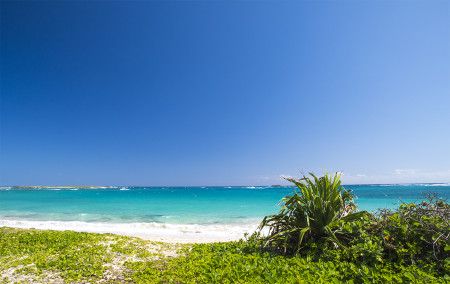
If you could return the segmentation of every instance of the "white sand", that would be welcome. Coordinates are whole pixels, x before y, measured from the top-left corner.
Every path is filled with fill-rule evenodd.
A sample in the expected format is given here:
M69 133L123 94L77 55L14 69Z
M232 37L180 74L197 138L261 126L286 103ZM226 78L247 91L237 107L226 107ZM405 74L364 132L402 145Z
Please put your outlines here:
M0 226L20 228L31 228L47 230L70 230L82 232L105 233L111 233L121 235L139 237L147 240L158 241L173 243L197 243L220 242L238 240L244 237L244 233L251 233L255 231L258 225L257 223L243 224L224 224L204 225L182 224L141 223L124 223L120 224L114 223L97 223L73 221L29 221L7 220L0 220Z

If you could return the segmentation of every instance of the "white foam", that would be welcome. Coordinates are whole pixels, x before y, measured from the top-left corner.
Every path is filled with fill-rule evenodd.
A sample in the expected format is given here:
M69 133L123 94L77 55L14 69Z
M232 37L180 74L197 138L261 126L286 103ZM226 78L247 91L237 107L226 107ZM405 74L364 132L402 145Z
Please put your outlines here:
M450 183L437 183L433 184L423 184L423 186L432 187L445 186L449 187L450 185Z
M419 186L429 187L446 186L450 186L450 183L401 183L397 184L378 184L373 186L385 187L402 186L402 187Z
M33 221L11 220L0 220L0 226L20 228L31 228L49 230L60 230L58 231L70 230L82 232L107 233L139 237L145 239L157 241L183 243L195 243L218 242L237 240L243 238L245 233L252 233L257 229L258 223L234 224L214 224L208 225L186 224L147 223L101 223L74 221Z
M244 188L251 189L265 189L269 187L261 186L248 186Z
M127 191L131 189L124 187L123 187L118 190L123 191Z

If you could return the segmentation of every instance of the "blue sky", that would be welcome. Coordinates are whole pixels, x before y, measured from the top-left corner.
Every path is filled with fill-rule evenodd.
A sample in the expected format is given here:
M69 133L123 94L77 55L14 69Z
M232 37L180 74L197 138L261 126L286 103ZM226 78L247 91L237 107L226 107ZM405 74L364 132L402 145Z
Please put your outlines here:
M280 183L280 175L297 176L300 172L343 171L346 183L450 182L450 21L448 1L281 2L99 2L7 2L1 1L1 69L0 184L99 184L150 185L239 185Z

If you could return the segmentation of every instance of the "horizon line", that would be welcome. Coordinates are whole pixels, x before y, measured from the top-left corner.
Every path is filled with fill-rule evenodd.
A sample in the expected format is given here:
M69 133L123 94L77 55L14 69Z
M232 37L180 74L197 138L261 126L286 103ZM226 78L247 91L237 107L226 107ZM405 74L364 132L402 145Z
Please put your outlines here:
M47 188L59 188L57 187L66 188L73 188L77 187L82 188L103 188L126 187L295 187L295 185L287 184L263 184L255 185L257 184L245 185L129 185L119 184L117 185L0 185L0 187L30 187L40 188L38 187ZM341 185L409 185L432 184L448 184L450 187L450 181L448 182L414 182L392 183L344 183Z

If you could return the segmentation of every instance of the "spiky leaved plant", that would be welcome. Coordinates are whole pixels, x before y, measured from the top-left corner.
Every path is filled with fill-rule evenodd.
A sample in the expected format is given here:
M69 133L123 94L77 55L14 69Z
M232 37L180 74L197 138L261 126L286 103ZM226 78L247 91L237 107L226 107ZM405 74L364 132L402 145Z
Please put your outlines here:
M268 227L269 231L266 240L265 245L276 249L286 254L298 253L302 247L306 242L313 241L322 242L320 241L330 242L336 247L343 246L340 234L340 223L353 220L363 216L367 212L359 212L355 213L356 207L353 201L353 195L341 185L341 176L338 172L333 175L326 174L322 177L318 177L311 172L309 176L304 176L300 179L284 178L293 184L297 187L293 194L282 199L283 206L278 214L265 217L260 225L260 230Z

